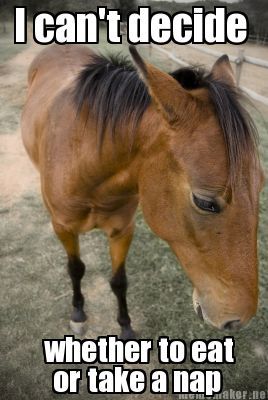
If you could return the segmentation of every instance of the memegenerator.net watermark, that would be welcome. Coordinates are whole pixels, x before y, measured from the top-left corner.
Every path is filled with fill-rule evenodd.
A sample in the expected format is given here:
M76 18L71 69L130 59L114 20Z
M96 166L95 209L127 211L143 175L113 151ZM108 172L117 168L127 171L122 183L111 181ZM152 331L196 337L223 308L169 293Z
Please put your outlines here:
M214 394L213 399L218 400L264 400L268 399L268 389L266 390L254 390L250 391L246 390L241 390L227 389L229 390L225 390L220 393L216 394ZM202 400L208 398L203 394L179 394L174 397L174 400Z

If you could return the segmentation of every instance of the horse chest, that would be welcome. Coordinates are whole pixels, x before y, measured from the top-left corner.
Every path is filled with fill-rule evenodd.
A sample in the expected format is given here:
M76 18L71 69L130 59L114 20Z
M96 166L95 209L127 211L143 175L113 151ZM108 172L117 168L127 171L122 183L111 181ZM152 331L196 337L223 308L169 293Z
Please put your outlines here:
M138 196L133 196L129 198L126 198L119 203L111 203L104 205L93 206L82 223L80 229L81 232L86 232L92 230L90 229L98 228L106 232L108 236L114 236L118 234L124 230L130 223L133 219L136 210L138 205Z

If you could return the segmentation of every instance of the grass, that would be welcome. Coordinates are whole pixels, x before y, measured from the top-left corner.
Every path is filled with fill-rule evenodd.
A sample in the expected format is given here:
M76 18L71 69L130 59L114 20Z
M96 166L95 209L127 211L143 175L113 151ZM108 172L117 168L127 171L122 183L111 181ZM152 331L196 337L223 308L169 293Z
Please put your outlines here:
M18 54L27 48L28 44L14 44L13 29L13 23L7 21L6 26L6 33L1 32L0 39L0 79L1 83L0 110L0 133L11 133L15 132L18 126L21 107L22 102L24 98L24 90L26 87L26 74L23 76L24 84L23 88L20 81L19 86L12 80L12 76L10 76L10 70L11 66L7 63ZM15 72L19 74L19 71Z
M66 258L63 250L53 234L48 217L40 197L33 192L29 192L11 206L0 202L0 217L1 221L0 240L1 244L0 317L1 356L0 365L0 387L1 399L6 400L52 399L60 396L51 392L51 375L54 365L44 365L41 344L43 338L60 338L69 333L68 322L71 306L71 291L69 279L66 272ZM155 340L162 335L167 335L173 338L183 339L188 343L194 338L210 339L224 336L198 321L194 313L191 300L192 289L177 261L166 244L150 232L139 211L137 217L136 232L128 260L128 272L129 286L128 299L134 327L143 338L147 337ZM224 380L224 389L249 390L267 390L268 344L267 330L268 326L267 262L268 190L266 185L261 197L259 239L260 269L260 306L257 316L249 328L235 335L235 352L237 361L235 365L222 365ZM81 237L81 249L84 261L87 266L86 274L83 280L83 289L86 299L86 308L89 318L87 338L95 338L100 335L118 334L119 330L116 321L116 303L108 283L110 276L110 264L106 239L101 232L95 231ZM267 172L268 164L268 143L266 122L257 113L255 119L261 134L261 155ZM112 399L122 398L135 399L136 395L89 395L86 390L85 365L80 392L80 399ZM144 366L147 371L157 368L164 368L158 362L154 351L150 365ZM150 60L161 67L168 66L162 55L154 56ZM138 398L148 399L157 397L146 393ZM111 46L106 45L102 35L103 51L110 50ZM195 368L188 359L183 368ZM156 398L177 399L172 394ZM120 47L126 54L128 46L124 45ZM164 366L170 373L173 366ZM10 55L13 50L6 50Z

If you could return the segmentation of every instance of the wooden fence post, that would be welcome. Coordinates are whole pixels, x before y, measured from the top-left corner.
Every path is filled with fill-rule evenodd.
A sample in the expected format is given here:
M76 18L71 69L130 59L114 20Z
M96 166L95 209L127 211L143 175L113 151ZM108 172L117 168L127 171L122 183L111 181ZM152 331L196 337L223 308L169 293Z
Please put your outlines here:
M242 71L242 67L244 60L244 49L239 49L238 52L238 56L235 62L236 64L236 81L238 87L239 85Z

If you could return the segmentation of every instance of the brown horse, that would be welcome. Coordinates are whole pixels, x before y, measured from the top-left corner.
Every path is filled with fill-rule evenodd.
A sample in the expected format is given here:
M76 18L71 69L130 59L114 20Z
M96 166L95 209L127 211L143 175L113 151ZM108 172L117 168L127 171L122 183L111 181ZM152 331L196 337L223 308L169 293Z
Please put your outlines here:
M86 47L71 45L45 48L32 62L29 72L29 93L22 117L22 136L29 156L40 171L42 195L51 216L54 229L68 254L68 268L73 287L73 310L71 322L73 330L80 332L86 319L83 307L84 301L80 286L85 268L79 254L79 233L99 227L108 235L112 264L111 288L117 297L119 309L118 321L122 329L122 337L129 338L133 336L126 300L127 283L125 269L125 261L133 235L135 212L140 201L146 222L158 236L167 241L179 259L194 287L193 297L195 311L215 328L237 329L243 326L255 315L258 300L257 236L259 195L263 179L256 148L256 132L250 117L240 101L240 94L234 83L233 73L227 56L220 57L209 73L195 69L180 69L168 75L143 60L134 47L129 48L137 68L120 56L105 58Z

